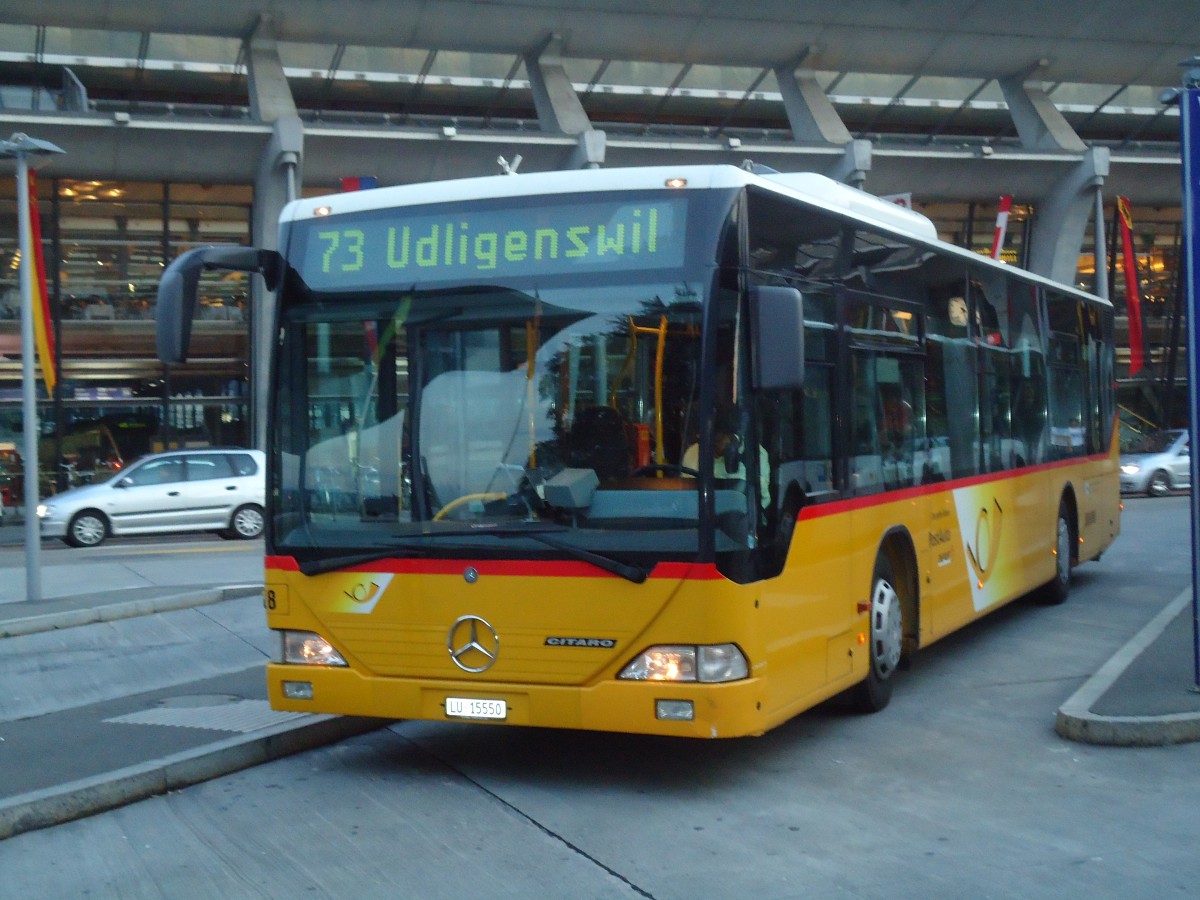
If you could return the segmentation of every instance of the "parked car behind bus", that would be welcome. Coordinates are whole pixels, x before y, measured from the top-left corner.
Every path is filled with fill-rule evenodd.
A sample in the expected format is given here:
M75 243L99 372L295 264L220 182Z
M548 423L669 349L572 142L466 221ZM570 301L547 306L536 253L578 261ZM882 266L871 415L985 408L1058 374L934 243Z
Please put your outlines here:
M1122 493L1143 493L1157 497L1164 496L1173 490L1190 488L1190 465L1189 434L1187 430L1173 429L1150 433L1142 437L1120 457L1120 485Z
M42 537L59 537L72 547L96 546L112 535L210 531L229 539L250 539L260 536L264 527L265 459L263 452L253 450L205 448L147 455L105 481L68 490L43 500L37 508Z

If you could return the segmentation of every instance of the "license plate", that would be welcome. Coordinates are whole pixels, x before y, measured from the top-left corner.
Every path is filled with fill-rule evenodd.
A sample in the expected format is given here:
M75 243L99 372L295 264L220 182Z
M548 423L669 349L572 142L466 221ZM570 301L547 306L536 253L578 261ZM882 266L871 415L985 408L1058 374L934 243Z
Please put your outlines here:
M447 697L445 703L445 711L447 716L461 718L502 720L507 717L507 703L503 700Z

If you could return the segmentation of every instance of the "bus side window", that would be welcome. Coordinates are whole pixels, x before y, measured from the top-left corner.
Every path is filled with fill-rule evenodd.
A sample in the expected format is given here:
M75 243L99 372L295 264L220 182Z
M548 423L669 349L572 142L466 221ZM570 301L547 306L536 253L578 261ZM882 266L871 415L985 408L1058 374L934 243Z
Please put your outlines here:
M853 430L851 468L851 488L858 495L911 486L918 482L929 459L925 453L923 365L919 359L889 356L867 351L856 351L852 357L852 402Z
M1051 444L1056 459L1084 455L1087 451L1087 432L1086 361L1083 357L1083 326L1079 301L1072 297L1053 290L1045 291L1049 327L1049 397Z
M767 572L777 572L782 568L798 516L803 507L836 499L838 486L834 482L833 448L834 412L833 406L835 315L832 296L820 291L806 291L804 295L805 329L805 381L802 389L769 391L759 394L756 411L760 424L759 432L770 463L770 489L763 544L776 550L765 558Z
M1111 327L1112 323L1111 314L1105 314L1100 309L1088 306L1084 308L1085 334L1085 353L1087 368L1087 383L1093 385L1112 383L1110 360L1112 356L1108 349L1112 343ZM1089 398L1088 411L1088 449L1092 454L1106 450L1112 433L1114 412L1107 401L1107 394L1101 391Z
M924 449L919 448L919 479L923 484L976 474L978 452L974 347L970 334L970 315L967 286L968 270L961 262L930 253L914 276L921 287L916 295L925 306L924 333L924 414L922 418Z
M795 507L832 499L833 491L831 370L826 367L810 367L806 374L806 383L802 391L772 392L762 398L761 416L764 422L771 422L773 426L765 431L771 435L767 448L772 464L772 504L779 511L787 505L787 494L794 488L798 496L791 500Z
M1043 386L1046 376L1044 345L1039 325L1041 318L1038 312L1038 292L1036 288L1013 279L1009 282L1007 306L1012 324L1010 343L1011 351L1010 367L1011 427L1014 466L1035 465L1045 462L1046 395Z
M999 472L1013 467L1015 455L1012 434L1010 361L1007 305L1006 274L979 267L972 275L969 285L971 304L975 310L976 341L979 348L979 413L981 448L981 469L988 472Z
M879 451L877 428L878 417L875 410L875 388L872 354L865 352L854 352L851 357L851 373L849 407L850 443L849 448L849 490L855 495L874 493L882 489L882 461Z

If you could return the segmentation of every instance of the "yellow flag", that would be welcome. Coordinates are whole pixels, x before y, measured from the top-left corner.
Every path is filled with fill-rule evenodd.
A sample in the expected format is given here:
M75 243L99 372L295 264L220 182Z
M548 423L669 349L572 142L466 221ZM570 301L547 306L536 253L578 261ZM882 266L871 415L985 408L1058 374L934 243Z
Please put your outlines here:
M36 186L36 173L30 169L28 174L32 255L33 268L31 281L33 290L33 318L37 355L48 394L53 395L56 388L56 373L54 336L49 305Z

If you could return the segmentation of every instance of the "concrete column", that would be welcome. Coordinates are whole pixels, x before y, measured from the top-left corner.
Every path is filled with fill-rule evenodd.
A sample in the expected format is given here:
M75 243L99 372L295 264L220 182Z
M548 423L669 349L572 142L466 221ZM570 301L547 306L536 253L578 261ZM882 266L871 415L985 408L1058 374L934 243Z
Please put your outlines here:
M841 145L849 143L854 139L820 86L812 70L787 67L778 67L773 70L783 98L790 126L796 141Z
M247 52L249 101L252 116L256 121L273 122L280 118L297 115L297 110L287 82L278 52L277 43L271 33L271 18L263 14L247 44Z
M1108 279L1108 252L1102 186L1102 182L1094 188L1094 212L1093 217L1094 247L1094 291L1096 295L1106 299L1110 299Z
M1025 82L1021 76L998 80L1022 145L1028 150L1057 151L1083 153L1087 147L1074 131L1040 86Z
M570 168L600 168L605 161L606 151L606 132L593 129L582 133L577 136L577 145L568 166Z
M1070 284L1074 282L1087 223L1094 210L1096 193L1109 173L1109 149L1104 147L1095 147L1086 151L1080 161L1061 178L1044 200L1039 203L1030 239L1029 270L1058 282Z
M872 144L869 140L861 139L854 139L845 145L845 151L841 161L827 174L833 179L860 189L864 188L866 178L872 164Z
M592 130L592 126L566 73L562 60L562 41L560 35L551 35L541 48L524 57L540 125L543 131L570 134L580 134Z
M304 128L285 77L275 41L269 34L269 18L263 17L248 45L248 75L251 110L256 120L273 125L273 132L260 157L256 175L252 219L252 244L261 249L278 249L278 220L284 205L299 195L303 154ZM250 276L251 310L251 430L255 448L265 448L267 434L268 366L273 340L276 311L275 296L266 289L261 277Z

